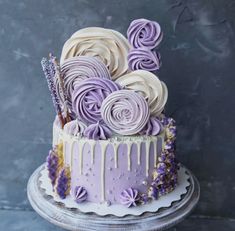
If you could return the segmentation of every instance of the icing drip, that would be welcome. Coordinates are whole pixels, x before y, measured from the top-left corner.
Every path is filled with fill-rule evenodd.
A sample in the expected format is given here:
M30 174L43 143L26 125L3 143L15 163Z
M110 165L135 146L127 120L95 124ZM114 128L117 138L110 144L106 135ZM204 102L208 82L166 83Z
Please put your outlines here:
M91 160L91 164L94 164L94 151L96 142L94 141L90 143L90 148Z
M83 173L83 147L85 143L80 141L78 145L79 152L78 150L79 156L79 172L81 176Z
M157 159L158 153L157 152L158 146L157 142L159 141L157 140L158 141L153 141L154 155L154 165L155 169L157 165Z
M127 151L128 163L128 171L131 171L131 151L132 143L128 143L130 142L126 143L127 147Z
M115 143L113 144L114 154L114 167L117 168L118 168L118 147L119 145Z
M74 146L76 142L73 140L70 144L71 148L70 149L70 161L71 171L72 173L73 165L73 160Z
M105 201L105 157L106 153L107 143L103 143L105 144L101 145L101 185L100 183L101 187L101 201Z
M146 150L146 154L145 152L146 156L146 177L148 177L149 173L149 164L150 166L149 161L149 157L150 145L150 141L148 140L146 140L145 144Z
M141 152L140 154L141 150L141 142L137 142L136 145L137 143L137 149L138 161L138 165L140 165L141 159L141 154L140 156Z

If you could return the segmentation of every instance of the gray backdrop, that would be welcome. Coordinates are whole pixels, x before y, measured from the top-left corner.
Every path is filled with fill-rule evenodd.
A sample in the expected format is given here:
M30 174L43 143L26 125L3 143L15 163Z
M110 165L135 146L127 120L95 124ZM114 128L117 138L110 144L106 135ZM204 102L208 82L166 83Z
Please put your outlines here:
M159 74L160 78L165 81L169 89L169 99L166 111L177 120L178 128L178 157L180 161L193 171L200 181L202 190L200 203L189 219L171 230L208 230L212 228L220 230L235 230L235 182L234 168L235 164L235 137L234 133L235 105L235 77L234 73L235 63L235 1L229 0L103 0L53 0L0 0L0 131L0 230L57 230L33 212L26 197L26 186L28 178L35 168L44 162L51 144L52 123L55 116L47 86L41 70L40 63L41 57L52 51L59 56L64 42L72 33L81 28L89 26L99 26L115 29L125 34L131 20L142 17L158 21L161 25L164 32L164 40L161 47L161 52L163 64Z

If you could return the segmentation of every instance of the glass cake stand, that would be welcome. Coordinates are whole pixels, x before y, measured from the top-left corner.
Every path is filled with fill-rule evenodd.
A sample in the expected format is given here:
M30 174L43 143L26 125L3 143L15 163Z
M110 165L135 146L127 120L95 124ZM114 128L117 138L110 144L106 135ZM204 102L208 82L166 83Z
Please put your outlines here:
M127 215L123 217L117 217L113 215L99 216L93 213L82 213L77 209L70 209L65 207L63 203L55 202L53 198L47 195L44 190L40 188L40 184L39 180L41 171L45 166L44 164L34 171L34 172L29 179L27 189L28 198L32 206L37 213L50 222L64 229L76 231L100 230L104 231L113 230L128 230L132 231L136 230L141 231L146 231L155 230L155 231L168 229L184 219L192 210L196 205L200 196L200 186L195 176L186 168L186 171L189 176L190 185L187 189L187 193L183 195L181 199L172 203L171 206L165 208L161 208L155 213L147 212L139 216Z

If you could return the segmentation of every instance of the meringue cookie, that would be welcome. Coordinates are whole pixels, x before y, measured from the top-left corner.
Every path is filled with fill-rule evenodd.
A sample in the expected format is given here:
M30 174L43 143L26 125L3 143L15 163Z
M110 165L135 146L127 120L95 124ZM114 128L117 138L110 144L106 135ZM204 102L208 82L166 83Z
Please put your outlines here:
M126 89L133 90L139 93L145 98L148 103L150 110L150 114L153 116L157 116L161 114L167 101L168 95L168 91L166 86L164 82L160 81L157 76L150 72L143 70L137 70L120 77L116 80L116 82Z
M96 57L100 59L104 63L108 69L113 79L115 79L120 76L128 72L128 66L127 57L130 46L126 38L120 33L116 31L110 29L106 29L97 27L90 27L79 30L72 35L70 39L68 39L64 45L61 56L61 61L62 65L66 59L76 56L85 56Z

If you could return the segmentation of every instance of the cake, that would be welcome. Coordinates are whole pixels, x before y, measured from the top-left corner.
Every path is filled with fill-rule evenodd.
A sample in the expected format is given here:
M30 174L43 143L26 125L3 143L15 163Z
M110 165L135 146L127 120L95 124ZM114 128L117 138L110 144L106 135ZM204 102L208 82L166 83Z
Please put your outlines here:
M175 157L176 126L174 119L167 117L164 110L168 96L167 86L158 76L158 71L161 66L161 58L159 49L163 36L160 25L156 22L145 19L137 19L132 21L127 31L127 38L115 30L93 27L85 28L77 31L65 42L59 61L51 54L41 62L51 95L56 114L53 126L53 144L46 161L46 167L55 195L63 199L69 196L78 204L90 202L110 206L118 204L131 208L157 200L161 197L174 190L177 185L177 174L178 164Z

